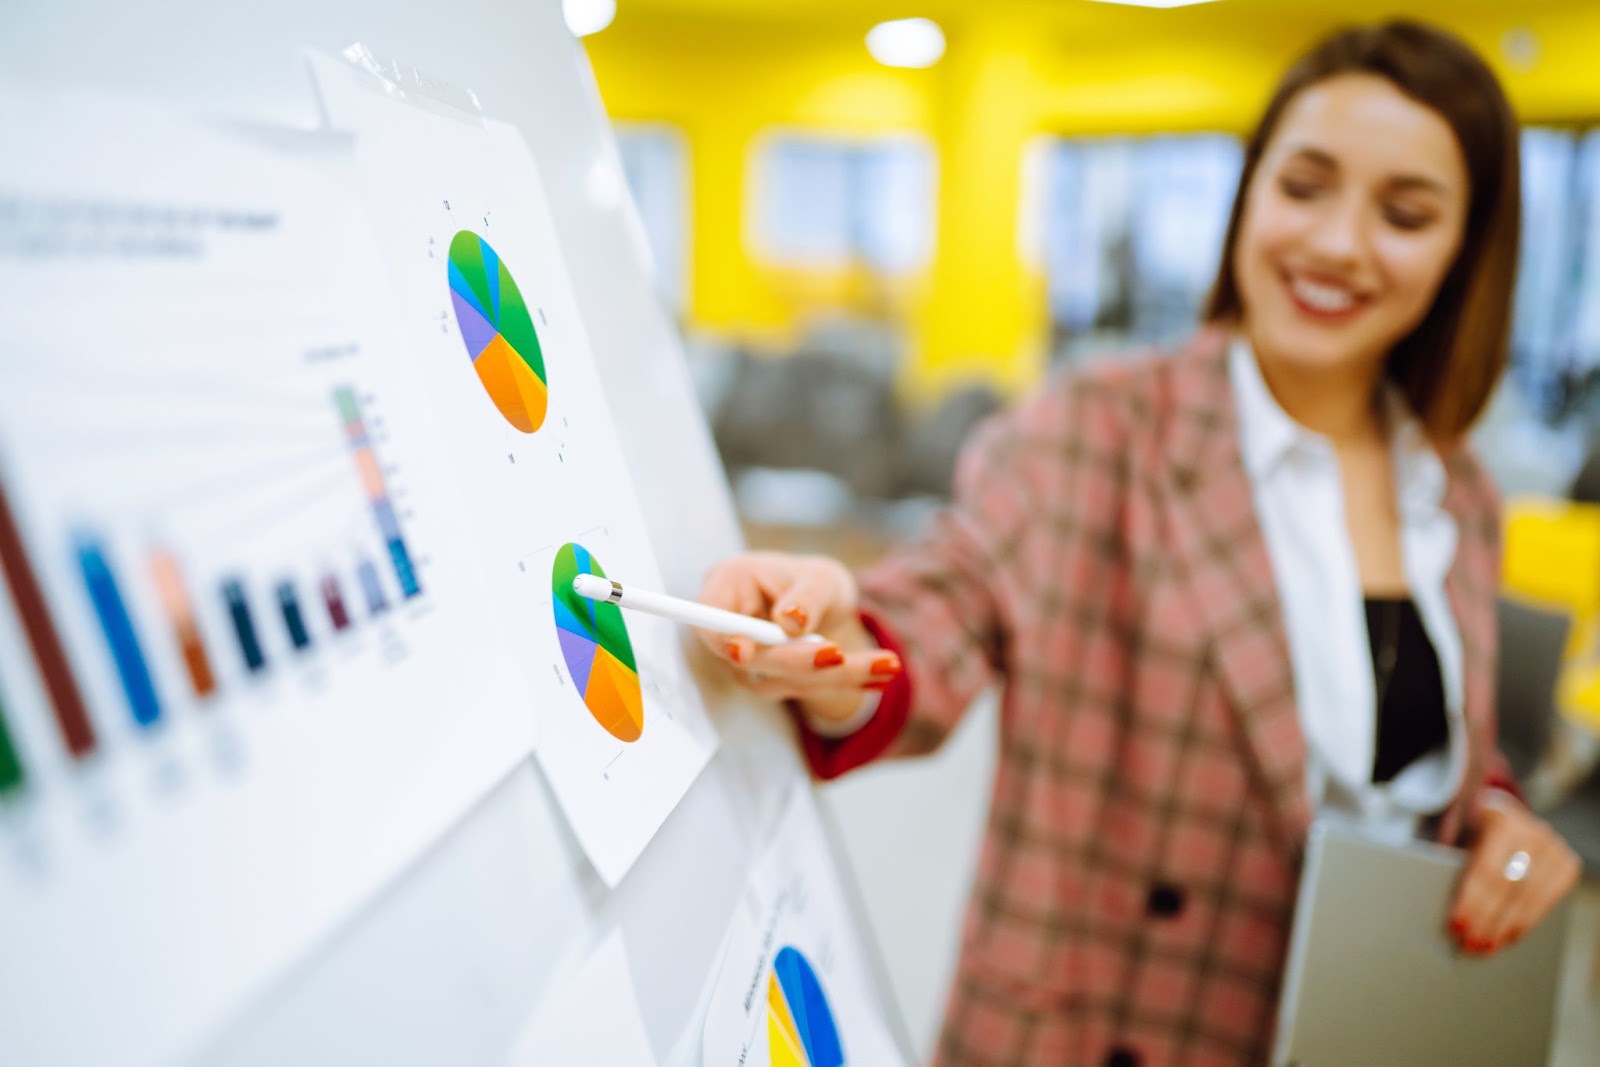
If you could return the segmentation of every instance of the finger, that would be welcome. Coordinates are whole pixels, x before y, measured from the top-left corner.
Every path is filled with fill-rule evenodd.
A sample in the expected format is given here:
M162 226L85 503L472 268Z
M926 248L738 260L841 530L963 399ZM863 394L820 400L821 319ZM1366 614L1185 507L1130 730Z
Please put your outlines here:
M743 688L764 699L773 700L799 700L809 702L838 695L848 695L851 700L859 702L862 694L843 689L822 689L801 684L790 678L777 678L753 672L740 672L740 683Z
M771 603L764 590L764 580L757 566L746 557L737 557L728 561L709 575L698 599L711 606L758 618L764 617Z
M862 702L878 686L859 684L858 674L834 669L818 672L813 678L779 677L756 671L740 670L733 672L741 687L762 698L773 700L794 700L803 702L809 715L815 715L825 721L844 721L854 716L862 706Z
M837 611L852 606L842 602L847 599L841 585L839 569L830 560L810 560L796 570L791 583L775 596L771 618L792 636L800 636L815 631L825 618Z
M790 644L756 649L746 665L749 671L793 685L802 693L841 689L864 690L885 688L904 669L897 654L882 649L845 653L833 645L819 645L807 642L795 642Z
M1491 954L1503 947L1531 902L1529 898L1535 895L1545 867L1543 854L1534 846L1520 849L1530 855L1530 864L1525 880L1513 881L1506 877L1504 862L1499 873L1504 889L1497 906L1476 936L1477 944L1473 947L1485 954ZM1507 864L1517 849L1506 855Z
M698 598L703 603L726 610L759 618L767 613L767 602L758 578L756 566L747 555L727 560L708 574ZM748 663L755 646L748 638L737 637L713 630L695 628L696 637L716 656L734 664Z
M1497 944L1503 948L1518 942L1545 919L1576 885L1581 873L1581 862L1567 845L1552 835L1552 841L1533 858L1523 890L1507 917L1504 929Z
M1506 861L1515 849L1511 845L1511 836L1496 822L1477 844L1470 857L1452 907L1450 924L1452 932L1463 948L1470 952L1482 952L1489 948L1488 933L1496 925L1500 912L1508 905L1514 884L1504 878L1504 868Z
M754 645L748 664L750 669L777 676L807 679L813 672L838 666L844 662L844 653L836 644L816 640L792 641L782 645Z

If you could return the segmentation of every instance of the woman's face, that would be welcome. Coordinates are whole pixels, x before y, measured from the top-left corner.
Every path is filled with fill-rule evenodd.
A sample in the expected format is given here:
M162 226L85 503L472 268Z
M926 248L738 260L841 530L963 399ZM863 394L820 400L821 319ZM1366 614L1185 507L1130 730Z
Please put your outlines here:
M1347 74L1326 79L1299 93L1286 108L1248 187L1233 266L1244 311L1243 328L1262 360L1288 362L1310 372L1380 365L1390 349L1425 317L1460 245L1469 201L1468 173L1458 143L1445 119L1375 75Z

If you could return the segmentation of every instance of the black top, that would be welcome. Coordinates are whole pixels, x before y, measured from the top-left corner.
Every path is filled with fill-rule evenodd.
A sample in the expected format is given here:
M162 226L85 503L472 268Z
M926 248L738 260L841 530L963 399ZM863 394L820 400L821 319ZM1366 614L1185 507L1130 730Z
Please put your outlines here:
M1387 783L1416 760L1449 741L1441 672L1437 655L1411 598L1366 597L1364 602L1378 698L1373 782Z

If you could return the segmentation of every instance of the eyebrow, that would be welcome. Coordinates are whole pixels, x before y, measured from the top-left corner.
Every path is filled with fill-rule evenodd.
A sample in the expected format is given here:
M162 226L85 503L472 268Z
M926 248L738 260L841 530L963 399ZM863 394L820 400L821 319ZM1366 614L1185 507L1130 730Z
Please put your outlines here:
M1417 190L1445 195L1450 191L1444 183L1431 178L1415 174L1402 174L1392 179L1387 183L1390 188L1401 191ZM1340 169L1338 159L1322 149L1307 145L1293 146L1290 158L1302 158L1333 170Z

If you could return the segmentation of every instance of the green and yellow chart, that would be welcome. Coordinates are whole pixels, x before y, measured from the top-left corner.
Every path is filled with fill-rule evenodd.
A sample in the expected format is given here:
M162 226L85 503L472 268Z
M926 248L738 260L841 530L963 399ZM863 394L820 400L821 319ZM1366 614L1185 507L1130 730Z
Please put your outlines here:
M510 273L489 242L473 231L461 230L452 239L448 255L448 273L452 303L465 347L484 388L505 420L522 433L532 434L543 425L548 407L548 385L540 340L526 303Z
M573 579L582 573L604 577L604 571L583 546L569 543L558 550L552 571L552 600L560 645L568 670L590 713L606 731L619 740L630 743L639 740L644 728L643 700L636 661L621 609L613 604L586 599L573 591Z

